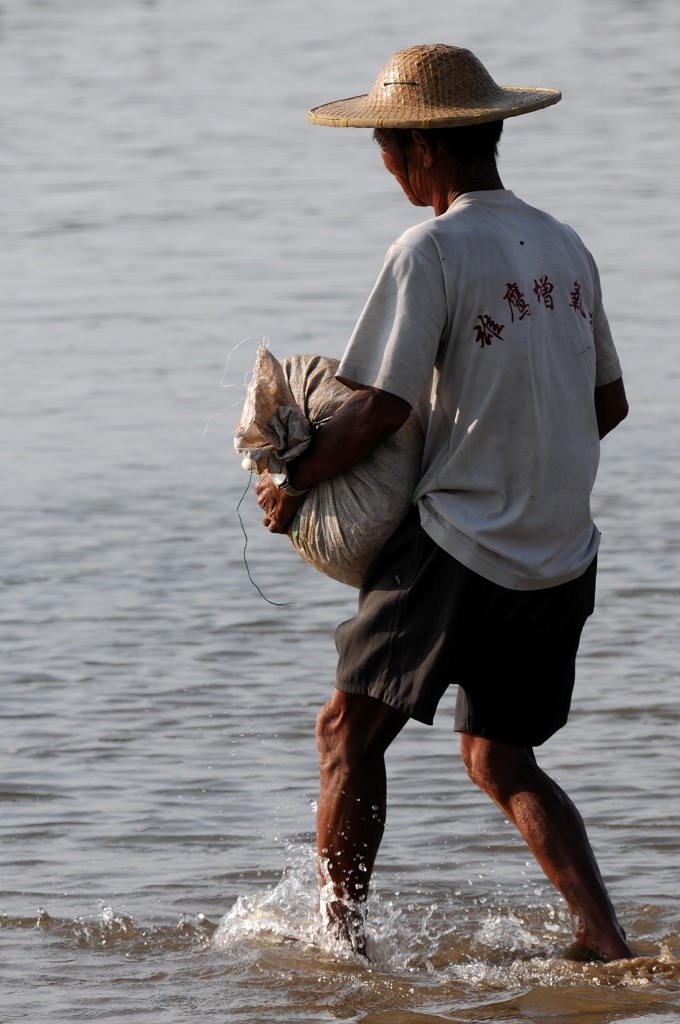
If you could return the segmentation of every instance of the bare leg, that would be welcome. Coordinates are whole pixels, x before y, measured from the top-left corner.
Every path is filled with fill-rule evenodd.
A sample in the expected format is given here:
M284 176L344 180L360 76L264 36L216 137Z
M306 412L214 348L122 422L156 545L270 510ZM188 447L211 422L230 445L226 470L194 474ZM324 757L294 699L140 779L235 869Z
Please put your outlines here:
M461 733L461 754L470 778L486 792L518 829L546 875L564 897L571 915L574 938L585 953L606 961L633 956L617 919L587 836L582 818L569 797L538 766L531 748L516 746Z
M382 702L369 697L348 694L335 690L333 696L320 712L317 723L317 739L320 761L320 793L317 818L317 849L323 873L328 873L337 901L328 905L329 914L342 925L347 936L351 939L351 919L356 913L356 905L365 901L375 860L384 830L386 807L386 780L384 755L387 748L409 719ZM362 952L361 941L352 943Z

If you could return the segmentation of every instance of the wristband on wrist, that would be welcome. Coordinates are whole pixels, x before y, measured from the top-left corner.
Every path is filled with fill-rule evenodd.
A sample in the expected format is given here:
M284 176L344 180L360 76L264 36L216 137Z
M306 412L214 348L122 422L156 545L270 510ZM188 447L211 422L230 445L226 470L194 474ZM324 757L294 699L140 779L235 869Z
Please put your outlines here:
M276 487L289 496L294 497L299 497L305 495L311 488L301 489L296 488L290 481L288 475L288 470L284 469L282 473L274 473L270 474L272 480Z

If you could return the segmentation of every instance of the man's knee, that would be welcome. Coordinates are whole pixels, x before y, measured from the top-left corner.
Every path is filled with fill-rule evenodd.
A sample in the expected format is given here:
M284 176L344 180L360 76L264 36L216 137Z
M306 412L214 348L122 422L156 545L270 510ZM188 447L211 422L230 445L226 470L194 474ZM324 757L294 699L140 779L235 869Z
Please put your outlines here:
M535 767L532 748L518 746L461 732L460 741L461 756L468 775L473 782L486 793L495 794L508 788L513 789L519 776Z
M355 715L346 695L335 690L332 698L323 706L317 717L316 736L320 765L322 773L333 773L339 771L344 775L349 774L360 762L363 751L361 732Z
M330 764L345 748L348 738L346 729L341 710L332 699L319 710L316 725L316 742L322 769Z
M322 771L336 769L348 772L375 756L382 757L388 746L406 722L407 718L381 702L372 698L350 694L335 690L330 700L321 709L317 718L316 737Z
M475 784L484 789L484 781L485 775L488 771L488 765L483 746L479 742L479 738L466 733L460 733L460 754L468 776Z

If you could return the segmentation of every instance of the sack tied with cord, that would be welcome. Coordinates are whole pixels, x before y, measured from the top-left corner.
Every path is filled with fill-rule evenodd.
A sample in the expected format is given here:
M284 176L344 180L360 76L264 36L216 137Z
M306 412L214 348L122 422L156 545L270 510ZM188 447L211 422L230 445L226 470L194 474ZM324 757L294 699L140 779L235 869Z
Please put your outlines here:
M368 567L407 513L419 479L424 435L415 409L403 427L358 464L310 488L287 533L301 557L328 577L358 588ZM352 391L335 378L339 361L318 355L293 355L280 362L260 343L241 418L235 436L235 449L243 458L243 467L260 475L266 471L280 472L284 464L301 454L309 445L313 435L349 397Z

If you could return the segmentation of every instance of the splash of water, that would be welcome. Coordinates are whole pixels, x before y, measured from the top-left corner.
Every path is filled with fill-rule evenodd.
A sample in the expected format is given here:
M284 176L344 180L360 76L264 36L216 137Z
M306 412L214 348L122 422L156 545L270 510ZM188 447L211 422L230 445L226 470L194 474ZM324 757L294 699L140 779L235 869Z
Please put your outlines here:
M410 902L406 894L389 895L373 891L366 902L365 924L367 957L359 956L330 925L323 904L333 895L326 887L320 890L317 860L312 848L289 847L290 861L280 881L271 889L240 897L217 926L209 947L232 952L274 944L305 945L313 961L319 952L373 974L374 980L386 974L407 979L410 984L444 986L463 984L479 991L514 990L536 985L554 987L587 985L644 988L653 979L669 978L676 982L680 976L680 963L670 951L612 964L580 963L565 958L561 952L570 942L569 921L566 910L548 903L525 908L523 912L508 906L491 906L481 924L477 913L467 914L470 907L459 890L431 902L423 898Z

